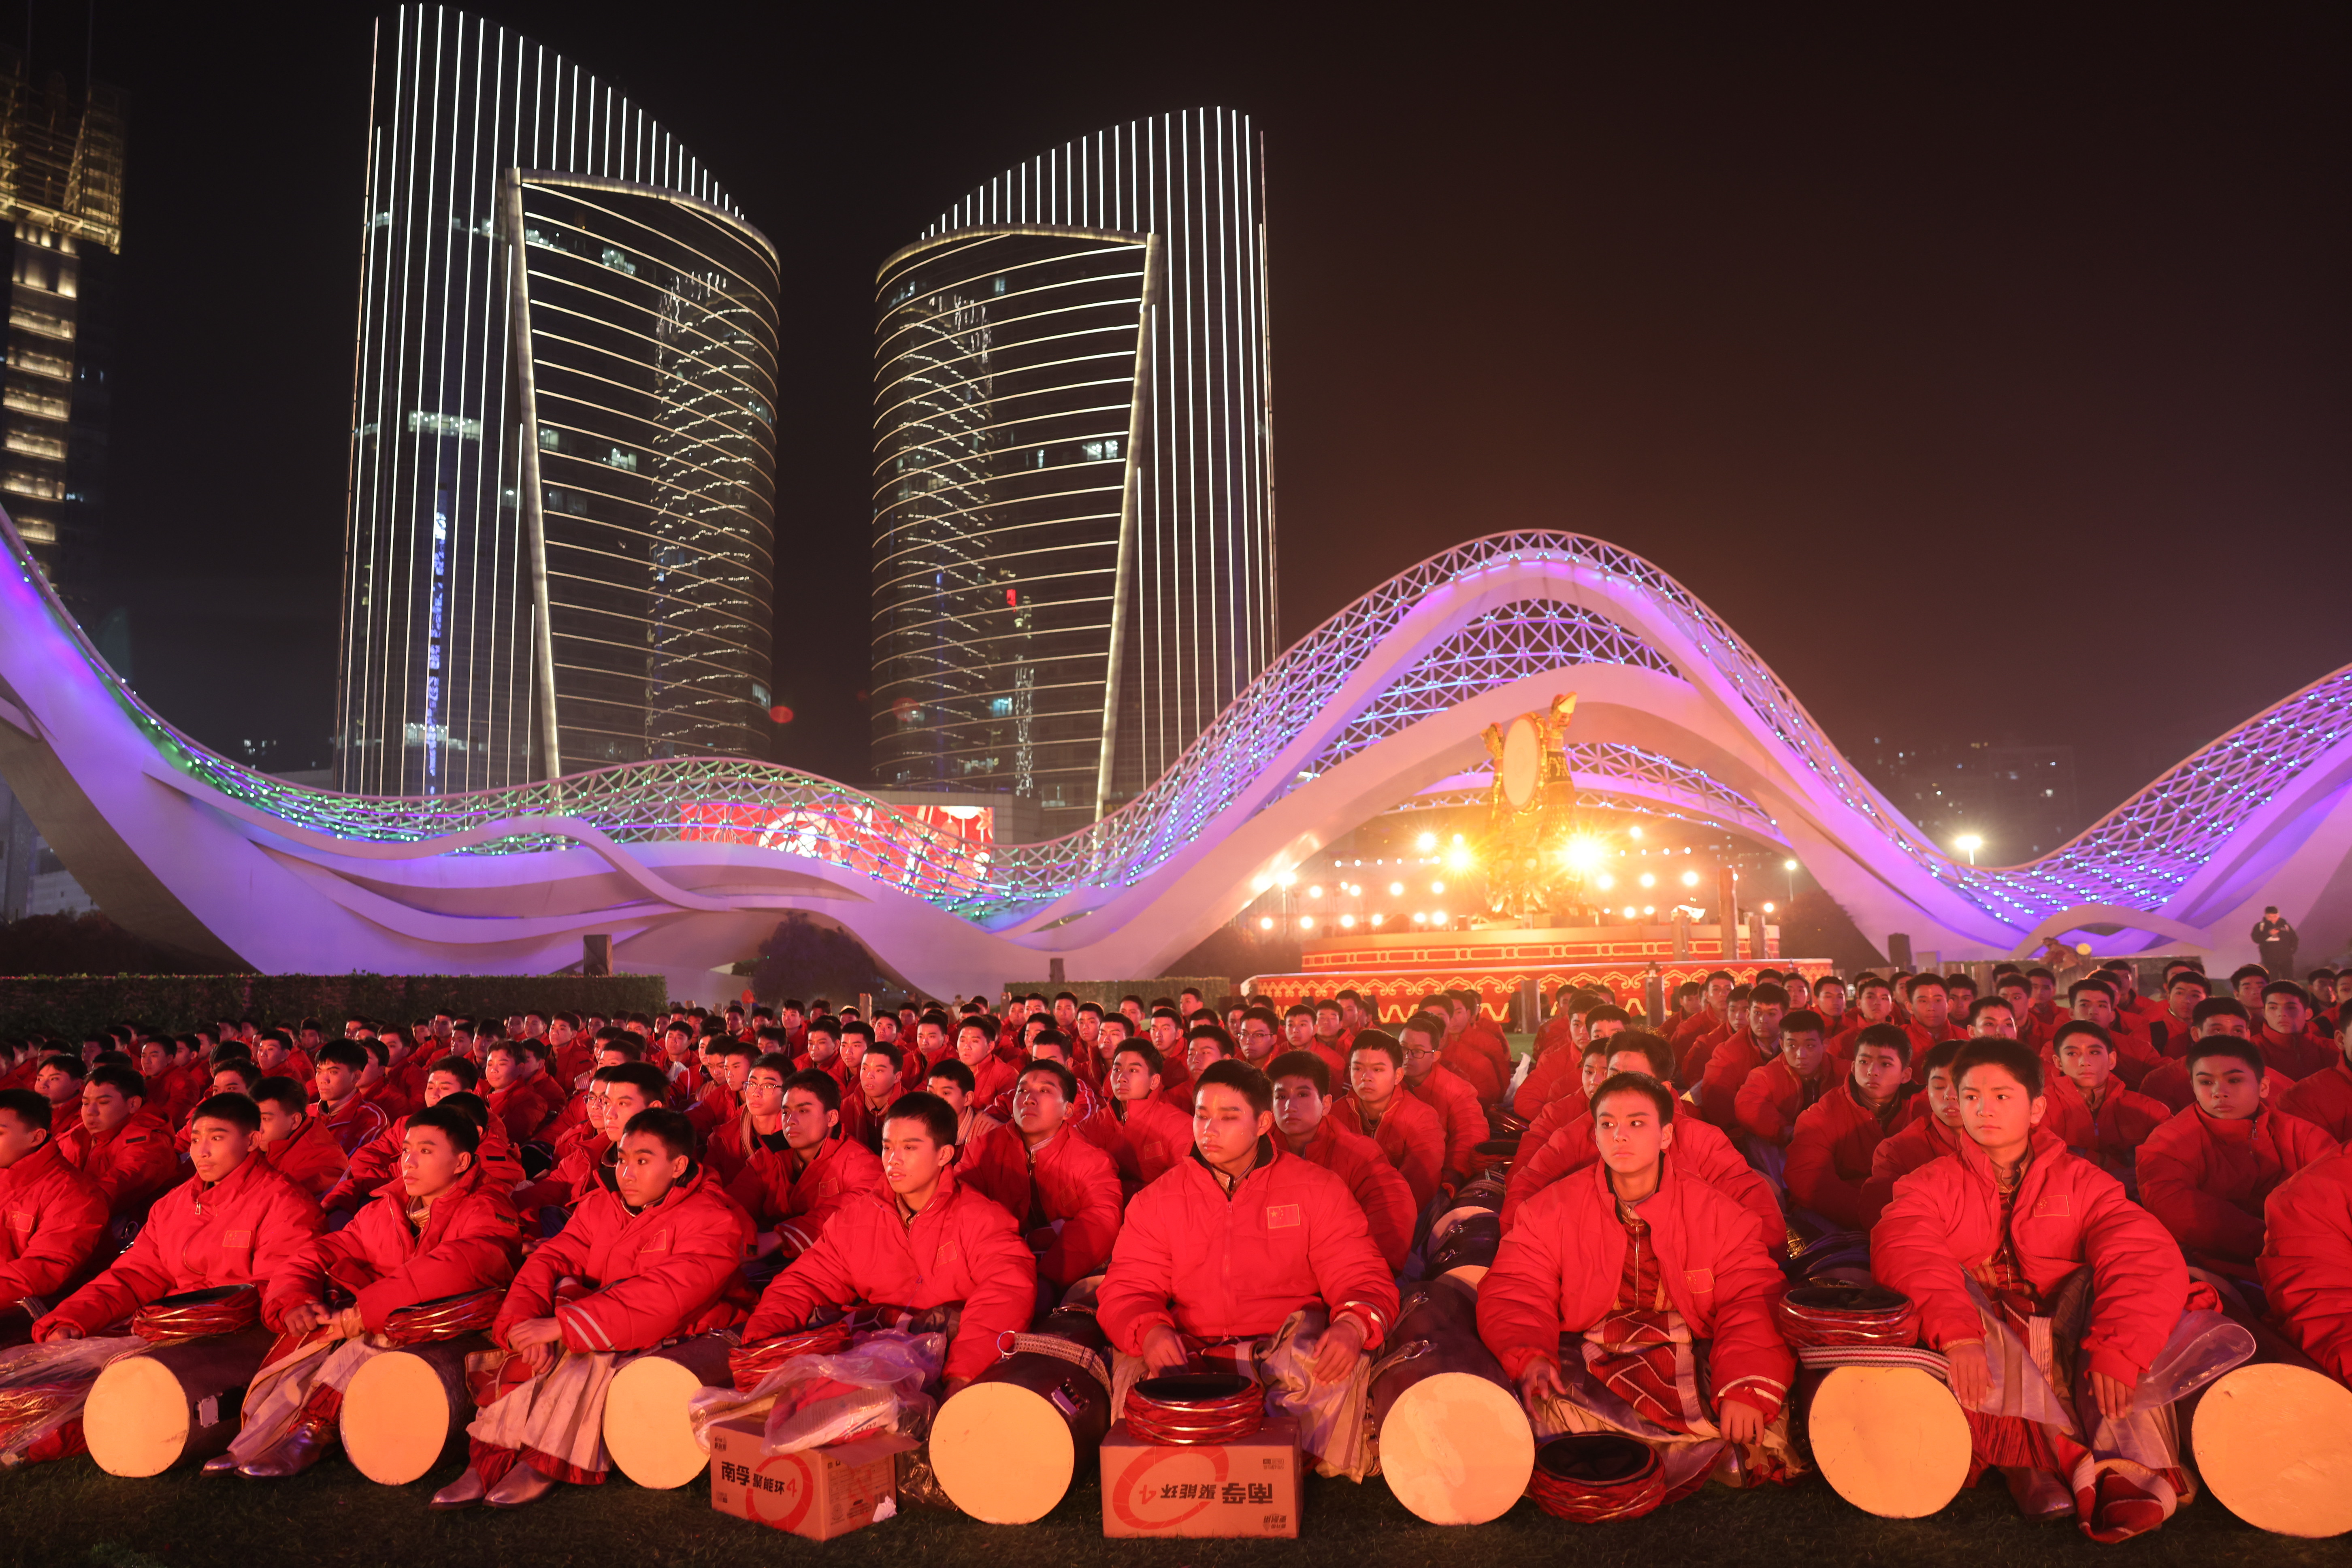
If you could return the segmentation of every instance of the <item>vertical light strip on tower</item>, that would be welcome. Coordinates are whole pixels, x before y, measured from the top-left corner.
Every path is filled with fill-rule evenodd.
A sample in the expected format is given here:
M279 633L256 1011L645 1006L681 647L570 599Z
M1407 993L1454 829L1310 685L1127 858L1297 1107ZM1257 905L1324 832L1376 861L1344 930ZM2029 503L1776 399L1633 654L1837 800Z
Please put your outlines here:
M1148 786L1264 667L1276 641L1262 176L1256 136L1244 115L1205 108L1110 128L1031 159L972 192L882 268L877 282L873 719L876 779L886 787L1002 791L1036 798L1055 831L1077 827Z
M773 515L774 251L665 130L597 79L518 35L444 6L403 5L378 24L367 163L337 730L341 786L352 793L438 795L518 783L573 768L691 751L763 753ZM542 548L549 486L543 429L525 416L525 391L601 357L614 386L596 419L573 424L600 440L613 486L567 485L565 518L604 531L603 549ZM572 178L608 182L611 235L595 234L593 256L542 254L529 242L530 211L501 185L539 177L548 192ZM517 304L528 298L526 257L541 261L579 331L518 334ZM590 651L595 625L635 626L626 655ZM595 225L543 224L584 246ZM675 570L677 551L724 570ZM547 613L534 608L534 577L550 581ZM563 709L576 701L584 724L568 730ZM738 649L713 658L713 637Z

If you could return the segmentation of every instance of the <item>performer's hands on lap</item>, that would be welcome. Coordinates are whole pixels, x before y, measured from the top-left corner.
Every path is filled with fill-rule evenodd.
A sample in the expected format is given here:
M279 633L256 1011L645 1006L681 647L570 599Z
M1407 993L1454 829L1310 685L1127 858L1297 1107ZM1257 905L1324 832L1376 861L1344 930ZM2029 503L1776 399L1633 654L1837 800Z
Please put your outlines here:
M1984 1344L1979 1341L1947 1344L1943 1349L1948 1363L1948 1384L1956 1398L1965 1409L1978 1409L1990 1393L1991 1373Z
M509 1348L521 1354L535 1373L545 1372L552 1363L561 1346L562 1334L561 1326L553 1317L525 1320L514 1325L508 1331L507 1338Z
M1519 1377L1519 1388L1523 1404L1531 1416L1540 1415L1543 1403L1547 1400L1560 1397L1565 1393L1556 1363L1548 1358L1538 1356L1528 1363Z
M2089 1374L2090 1388L2101 1415L2109 1418L2120 1418L2130 1412L2135 1394L2135 1386L2094 1370Z
M1147 1332L1142 1346L1141 1357L1149 1373L1154 1375L1181 1368L1189 1359L1181 1336L1169 1325L1155 1325Z
M1312 1374L1318 1382L1337 1383L1349 1375L1361 1352L1365 1332L1360 1322L1352 1317L1342 1317L1330 1323L1320 1339L1312 1366Z
M61 1342L85 1337L83 1331L77 1326L63 1322L51 1324L40 1336L43 1342Z
M282 1321L286 1331L298 1335L310 1333L323 1324L330 1315L328 1309L320 1302L314 1300L305 1300L297 1303L285 1311Z
M1727 1397L1720 1403L1717 1414L1717 1425L1724 1438L1736 1443L1751 1444L1760 1440L1767 1423L1760 1410L1734 1397Z

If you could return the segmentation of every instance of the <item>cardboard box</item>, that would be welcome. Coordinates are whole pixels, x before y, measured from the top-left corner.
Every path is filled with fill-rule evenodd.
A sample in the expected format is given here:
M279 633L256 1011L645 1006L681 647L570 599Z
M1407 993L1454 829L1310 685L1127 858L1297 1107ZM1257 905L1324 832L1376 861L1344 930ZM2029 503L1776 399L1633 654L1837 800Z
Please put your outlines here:
M712 1506L719 1511L821 1542L868 1525L882 1500L896 1499L896 1456L919 1445L902 1435L884 1434L810 1450L771 1456L762 1453L765 1412L756 1415L715 1423L710 1427Z
M1110 1538L1192 1537L1251 1538L1297 1538L1301 1488L1296 1419L1286 1416L1268 1418L1258 1433L1243 1441L1219 1445L1177 1446L1150 1444L1134 1437L1123 1420L1114 1425L1100 1449L1105 1536Z

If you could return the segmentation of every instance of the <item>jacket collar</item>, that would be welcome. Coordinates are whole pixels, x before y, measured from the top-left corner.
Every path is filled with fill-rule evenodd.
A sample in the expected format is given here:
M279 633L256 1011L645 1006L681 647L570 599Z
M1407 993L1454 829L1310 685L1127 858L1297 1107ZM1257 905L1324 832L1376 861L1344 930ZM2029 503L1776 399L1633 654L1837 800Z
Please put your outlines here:
M2027 1167L2018 1191L2021 1200L2028 1187L2036 1187L2046 1181L2053 1165L2069 1152L2065 1143L2045 1122L2031 1130ZM1957 1151L1964 1169L1982 1184L1988 1192L1998 1197L1998 1187L1990 1158L1982 1147L1963 1132L1956 1136Z
M58 1167L67 1163L56 1138L52 1136L33 1152L21 1158L5 1172L0 1172L0 1183L13 1188L26 1186L46 1176Z
M1285 1154L1269 1134L1264 1134L1257 1140L1256 1161L1252 1169L1233 1184L1231 1191L1227 1191L1223 1177L1200 1154L1197 1142L1189 1152L1192 1162L1201 1174L1220 1195L1230 1199L1237 1195L1242 1189L1271 1168Z

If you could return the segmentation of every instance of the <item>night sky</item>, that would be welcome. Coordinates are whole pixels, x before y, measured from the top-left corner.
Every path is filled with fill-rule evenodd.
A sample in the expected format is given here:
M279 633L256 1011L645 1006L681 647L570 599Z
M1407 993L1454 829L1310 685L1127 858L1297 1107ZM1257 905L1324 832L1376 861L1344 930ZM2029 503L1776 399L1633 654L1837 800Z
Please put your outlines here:
M1175 6L780 7L533 0L486 12L611 80L694 149L782 251L785 298L777 687L796 713L777 759L853 781L865 777L871 286L875 266L969 186L1052 143L1142 114L1213 102L1248 110L1267 137L1282 626L1292 639L1394 572L1455 542L1515 526L1580 530L1640 552L1692 587L1761 652L1841 744L1983 739L2076 746L2085 813L2105 809L2204 741L2352 658L2344 544L2352 490L2346 10L2142 7L1948 17L1589 7L1533 31L1468 8L1379 9ZM329 760L372 10L356 5L262 10L107 5L98 12L96 69L132 91L107 602L129 606L139 688L201 741L283 768ZM80 72L85 10L40 5L36 55Z

